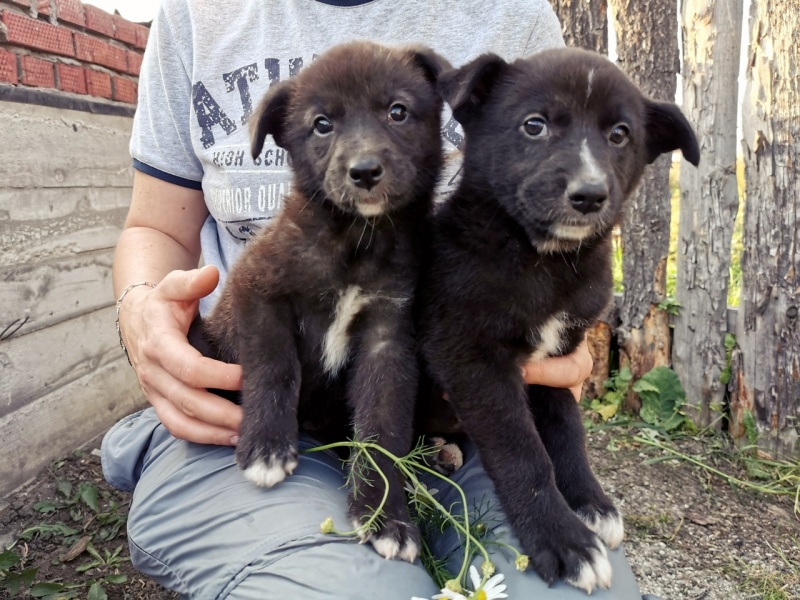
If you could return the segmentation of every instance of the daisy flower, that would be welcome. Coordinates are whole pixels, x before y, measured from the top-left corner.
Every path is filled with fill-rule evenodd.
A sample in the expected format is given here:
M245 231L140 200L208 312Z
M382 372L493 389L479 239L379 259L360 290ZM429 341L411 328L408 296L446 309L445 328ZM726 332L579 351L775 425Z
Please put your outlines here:
M469 598L473 600L494 600L508 598L508 595L504 593L507 588L502 582L504 579L504 575L500 574L495 575L486 581L485 584L481 585L481 577L476 567L472 564L469 571L471 581L475 592L470 592Z

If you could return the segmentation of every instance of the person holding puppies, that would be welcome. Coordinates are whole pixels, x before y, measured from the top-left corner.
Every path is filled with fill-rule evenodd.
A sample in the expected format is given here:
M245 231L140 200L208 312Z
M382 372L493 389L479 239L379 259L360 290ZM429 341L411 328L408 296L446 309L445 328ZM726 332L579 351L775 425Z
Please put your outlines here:
M188 598L390 598L431 597L439 592L419 563L385 560L370 547L319 533L319 523L332 514L335 522L345 523L347 504L341 461L332 454L301 455L296 474L269 491L257 488L243 479L232 457L242 419L241 408L206 389L239 390L242 368L203 357L187 343L186 333L197 312L207 314L217 298L220 282L250 237L277 215L291 179L287 153L269 140L256 158L250 156L247 124L257 102L272 84L293 76L327 48L361 37L390 45L427 44L458 67L488 50L511 59L563 44L558 22L547 0L502 0L489 4L475 0L293 0L206 2L199 0L164 0L153 25L143 64L131 146L135 174L131 207L113 264L120 337L151 408L125 418L106 435L102 449L103 471L111 485L134 492L128 526L133 565L166 587ZM582 383L592 370L585 343L572 355L526 364L526 382L572 389L578 399ZM498 553L493 557L513 597L569 600L585 594L560 582L551 589L532 572L518 573L512 561ZM467 448L464 465L453 477L468 491L470 502L492 501L494 491L473 449ZM442 125L448 161L438 192L445 194L456 185L461 134L448 112ZM622 551L614 551L614 585L595 597L622 600L641 597ZM427 542L443 557L459 544L454 531ZM318 445L311 436L303 437L301 450ZM500 527L501 540L514 545L514 538ZM450 490L442 490L442 504L451 506Z

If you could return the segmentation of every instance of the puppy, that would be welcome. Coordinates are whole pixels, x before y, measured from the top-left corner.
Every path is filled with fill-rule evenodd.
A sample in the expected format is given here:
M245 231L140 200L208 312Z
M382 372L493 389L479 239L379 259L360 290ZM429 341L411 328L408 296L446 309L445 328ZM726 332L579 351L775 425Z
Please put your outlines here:
M298 76L271 88L254 115L251 127L251 154L258 157L268 134L289 153L294 176L292 190L275 222L247 245L231 271L219 301L192 340L203 352L243 366L242 406L245 412L235 457L246 478L260 486L271 487L284 479L297 465L298 422L323 423L325 429L348 428L358 440L372 440L399 457L409 452L418 372L411 313L418 272L421 231L432 204L432 195L442 162L440 118L443 103L435 91L437 75L450 64L428 49L392 49L363 42L339 46L324 54ZM419 548L418 532L411 523L398 473L382 453L372 457L391 481L379 528L365 535L383 557L415 561ZM352 476L350 514L357 527L381 504L385 489L381 478L368 465Z
M419 292L419 342L431 376L444 389L466 434L476 443L484 466L495 484L499 500L536 571L549 583L560 577L587 592L610 585L611 569L603 543L615 548L622 540L624 527L619 513L601 488L588 466L580 411L570 391L524 384L520 368L525 361L572 352L611 299L610 232L621 221L624 201L635 188L645 167L663 153L678 149L695 166L699 159L698 143L690 126L675 104L650 101L612 62L590 52L558 48L509 64L491 53L440 77L440 88L466 133L463 179L455 193L435 215L434 239Z

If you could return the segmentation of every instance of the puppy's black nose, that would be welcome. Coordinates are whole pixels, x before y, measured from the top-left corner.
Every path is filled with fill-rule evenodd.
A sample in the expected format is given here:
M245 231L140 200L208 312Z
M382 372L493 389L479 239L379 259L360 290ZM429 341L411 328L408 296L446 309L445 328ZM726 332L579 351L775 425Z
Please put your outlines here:
M379 182L385 172L382 165L378 159L370 156L358 160L352 164L349 169L349 179L358 187L370 190Z
M608 186L604 183L584 183L569 191L569 199L572 207L584 214L595 212L601 209L603 204L608 197Z

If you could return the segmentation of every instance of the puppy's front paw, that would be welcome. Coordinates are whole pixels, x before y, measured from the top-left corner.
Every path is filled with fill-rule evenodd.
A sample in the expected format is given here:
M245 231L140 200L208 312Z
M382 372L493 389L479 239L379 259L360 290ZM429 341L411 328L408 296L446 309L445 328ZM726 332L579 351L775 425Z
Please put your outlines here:
M260 487L265 487L269 488L284 480L286 476L292 474L298 463L298 456L296 448L291 447L284 450L277 450L271 451L267 448L261 448L257 450L249 448L247 444L240 441L236 451L236 458L245 478Z
M364 533L360 537L362 543L369 541L380 555L387 559L398 559L413 563L419 555L420 541L420 535L416 525L409 522L394 520L388 520L383 523L377 531L369 531ZM358 528L360 524L358 520L353 520L353 526Z
M605 547L600 539L570 510L564 505L553 513L541 515L541 519L536 519L536 530L533 534L532 541L524 545L529 552L532 566L545 581L552 584L559 576L569 584L590 594L597 588L609 588L611 584L612 570Z
M590 507L583 507L576 511L580 519L610 548L615 548L622 542L624 535L624 528L622 516L616 508L612 507L609 509L601 509Z
M612 569L604 546L599 542L593 547L588 549L588 557L584 557L577 563L573 564L572 569L567 571L565 575L565 581L577 588L584 590L587 594L591 594L594 589L598 587L609 589L611 585Z

